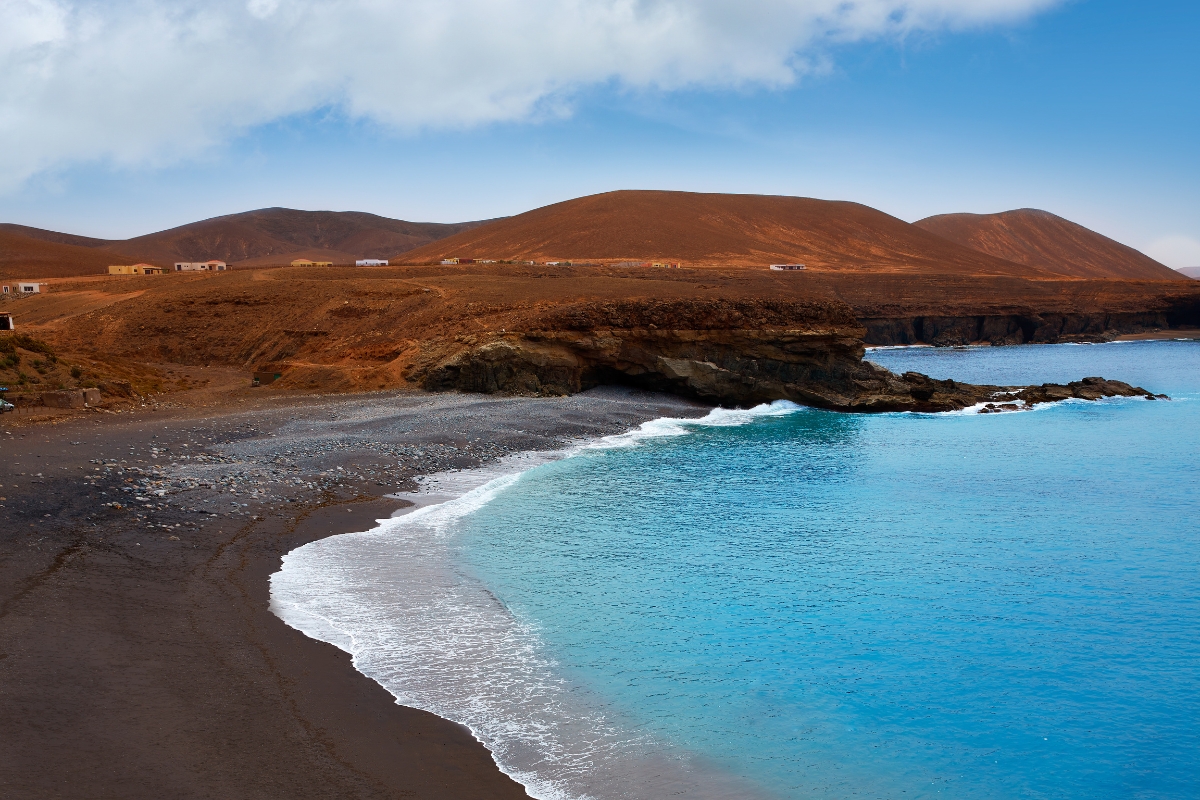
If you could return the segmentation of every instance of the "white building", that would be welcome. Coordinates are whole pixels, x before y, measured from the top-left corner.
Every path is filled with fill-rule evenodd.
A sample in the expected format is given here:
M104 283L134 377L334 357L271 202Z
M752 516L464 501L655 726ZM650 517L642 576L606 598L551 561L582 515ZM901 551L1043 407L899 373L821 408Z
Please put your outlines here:
M805 270L805 265L803 264L772 264L769 269L776 271L786 271Z
M186 271L227 271L229 268L225 261L211 260L204 262L175 262L174 267L175 271L179 272Z
M31 282L18 282L16 285L16 292L20 295L40 293L42 284Z
M355 262L355 266L388 266L388 260L371 259L360 259Z

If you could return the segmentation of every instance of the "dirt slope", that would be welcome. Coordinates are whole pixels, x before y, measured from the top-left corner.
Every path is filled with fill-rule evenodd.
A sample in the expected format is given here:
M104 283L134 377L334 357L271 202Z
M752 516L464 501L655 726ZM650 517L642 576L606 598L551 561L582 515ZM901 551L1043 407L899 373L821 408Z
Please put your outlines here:
M633 269L614 267L483 265L468 266L246 269L225 273L172 274L153 278L106 276L54 280L42 296L0 301L0 310L14 313L19 331L46 340L65 357L76 356L82 364L227 366L247 370L278 366L288 376L276 387L347 391L405 386L416 370L481 337L560 328L564 312L588 320L589 309L643 305L667 316L646 323L647 330L694 329L719 324L731 330L756 329L766 322L754 314L736 321L714 316L715 303L750 309L769 302L814 309L805 319L821 319L821 309L856 318L881 337L874 344L967 337L960 329L984 324L959 317L988 317L988 325L1030 326L1029 340L1053 340L1054 334L1101 333L1120 325L1145 330L1200 322L1200 285L1193 281L1144 282L827 271L788 273L745 268Z
M961 245L989 255L1066 276L1086 278L1116 278L1130 280L1171 280L1179 277L1176 272L1143 254L1091 230L1050 213L1035 209L1021 209L994 214L949 214L930 217L913 223L918 227Z
M386 258L485 223L415 223L359 212L300 211L278 207L218 217L127 240L104 240L9 224L0 224L0 274L24 277L57 277L103 273L107 265L143 261L165 267L179 260L193 261L215 259L255 266L284 264L298 257L350 263L359 258Z
M108 265L129 263L127 259L113 253L93 247L83 246L26 235L19 226L0 226L0 276L5 282L104 273ZM83 238L63 234L64 239Z
M618 191L558 203L485 225L401 255L408 263L426 263L449 257L508 260L675 260L701 265L761 266L779 262L800 262L812 270L856 270L937 274L1009 275L1027 277L1050 277L1038 268L1015 264L968 249L879 211L857 203L777 196L714 194L654 191Z

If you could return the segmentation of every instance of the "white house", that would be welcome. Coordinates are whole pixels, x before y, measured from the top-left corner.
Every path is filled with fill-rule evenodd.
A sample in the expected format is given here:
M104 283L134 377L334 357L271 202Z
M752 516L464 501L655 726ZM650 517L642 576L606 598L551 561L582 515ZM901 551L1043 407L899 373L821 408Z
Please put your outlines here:
M805 265L803 264L770 264L770 270L777 271L786 271L805 270Z
M179 272L186 271L227 271L229 268L225 261L211 260L204 262L176 262L174 265L175 271Z
M355 266L388 266L388 260L372 259L360 259L355 262Z
M17 288L17 294L23 295L28 294L40 293L42 284L31 282L19 282L16 284Z

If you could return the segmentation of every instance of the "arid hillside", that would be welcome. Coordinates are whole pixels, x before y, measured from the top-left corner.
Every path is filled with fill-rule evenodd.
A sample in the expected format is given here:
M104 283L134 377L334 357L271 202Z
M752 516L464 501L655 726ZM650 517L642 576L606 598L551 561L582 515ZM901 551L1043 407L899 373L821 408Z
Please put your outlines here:
M63 235L64 242L29 236L20 226L0 226L0 279L5 282L104 273L109 264L127 263L114 254L94 247L68 243L70 239L83 238Z
M106 265L139 262L167 266L176 261L197 261L215 259L250 266L278 265L299 258L349 263L361 258L386 258L485 223L415 223L359 212L318 212L271 208L214 218L126 240L103 240L15 225L0 225L0 268L5 276L39 278L104 273Z
M670 368L687 348L724 347L727 355L743 348L762 364L769 348L794 348L789 337L802 336L817 369L827 340L841 362L849 363L863 339L872 344L1094 340L1110 334L1200 325L1200 284L1191 281L1139 282L854 272L779 272L741 267L686 268L484 265L455 266L249 269L224 273L171 274L157 277L107 276L52 280L44 295L0 300L0 311L13 313L19 332L47 342L63 360L98 375L117 375L141 387L155 379L168 386L173 367L241 369L247 387L253 370L279 371L284 378L270 389L352 391L409 386L476 386L458 370L465 351L501 360L486 366L486 376L502 373L505 354L519 345L526 361L535 356L553 366L569 343L572 353L621 345L629 355L605 363L647 375ZM605 379L630 380L615 373Z
M1042 269L1002 260L956 244L882 212L857 203L794 197L650 191L619 191L567 201L487 224L400 255L408 263L428 263L451 257L504 260L557 260L617 262L624 260L678 261L692 265L764 266L773 263L803 263L811 270L855 271L1053 277Z
M1200 279L1200 267L1188 267L1186 268L1182 268L1176 271L1187 277L1195 279Z
M1061 275L1085 278L1112 278L1128 280L1171 280L1179 277L1175 271L1137 251L1089 229L1045 211L1034 209L1021 209L995 214L947 214L930 217L913 223L918 227L961 245L989 255Z

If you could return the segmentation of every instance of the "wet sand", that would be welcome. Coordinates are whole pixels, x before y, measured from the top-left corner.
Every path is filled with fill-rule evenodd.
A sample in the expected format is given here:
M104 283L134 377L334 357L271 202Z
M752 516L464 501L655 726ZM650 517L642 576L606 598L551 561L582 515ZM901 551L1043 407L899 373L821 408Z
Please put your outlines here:
M83 415L50 425L0 418L0 732L0 797L441 798L524 798L524 789L498 771L488 751L462 726L396 703L390 694L352 668L348 654L290 629L269 610L268 578L284 553L316 538L368 527L403 504L382 495L415 488L418 475L476 467L513 451L560 448L569 439L611 434L661 416L701 416L708 409L671 397L606 388L568 398L511 398L387 393L331 398L268 398L235 410L145 409L121 416Z

